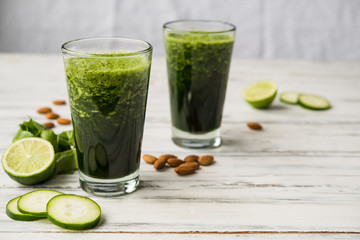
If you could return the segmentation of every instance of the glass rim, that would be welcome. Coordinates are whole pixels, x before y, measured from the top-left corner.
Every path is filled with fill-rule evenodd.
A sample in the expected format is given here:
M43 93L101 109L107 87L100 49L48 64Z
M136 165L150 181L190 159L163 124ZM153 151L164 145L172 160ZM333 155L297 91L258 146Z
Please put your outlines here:
M153 48L151 44L149 42L142 40L129 38L115 37L90 37L88 38L81 38L68 41L62 44L61 49L63 54L65 54L75 56L89 57L104 58L110 58L123 57L140 55L146 53L151 52ZM141 43L146 45L147 46L142 49L137 51L133 51L124 53L111 53L111 55L105 56L104 57L104 53L92 53L85 51L73 50L68 47L69 44L87 41L91 41L93 40L114 40L129 41Z
M218 34L232 32L236 30L236 26L235 25L228 22L217 20L193 19L195 20L188 19L180 20L169 21L165 23L164 22L163 29L166 30L170 30L175 31L178 33L184 33L197 35L198 34ZM181 30L174 28L169 25L173 24L177 24L175 23L213 23L225 25L229 27L229 29L216 31L205 31L201 30L192 32L191 30Z

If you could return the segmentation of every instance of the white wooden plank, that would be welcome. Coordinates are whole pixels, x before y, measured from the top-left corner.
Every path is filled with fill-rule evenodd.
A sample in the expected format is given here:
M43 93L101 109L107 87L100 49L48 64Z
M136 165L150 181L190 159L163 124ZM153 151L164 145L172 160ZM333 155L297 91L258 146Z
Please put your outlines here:
M349 158L340 165L337 158L277 157L270 158L250 157L237 158L221 156L213 166L205 167L195 175L186 177L179 177L170 169L160 172L155 171L151 165L142 163L141 168L142 187L135 193L128 196L110 199L93 197L99 203L103 210L105 222L97 231L139 231L152 232L163 231L167 232L178 231L279 231L283 229L297 231L358 231L360 220L360 197L359 193L360 183L360 163L357 158ZM67 193L85 194L79 188L77 182L77 175L60 175L44 185L34 187L58 189ZM3 173L0 179L5 186L0 204L3 208L8 200L31 190L12 181ZM44 226L34 222L23 226L20 231L40 231ZM0 230L4 231L16 223L10 220L4 215L0 220ZM56 227L48 224L47 231L56 231Z
M75 235L90 239L98 237L98 233L103 233L109 239L119 238L118 232L124 232L119 236L123 239L145 238L150 239L191 239L195 238L208 239L354 239L358 238L357 234L304 235L250 234L228 234L212 235L205 232L289 232L360 232L360 110L360 96L357 91L360 87L360 63L323 63L300 61L277 61L233 60L222 126L223 146L213 150L190 150L177 147L171 142L170 121L165 63L164 59L154 59L152 70L143 148L143 152L158 155L165 152L174 153L182 157L190 153L215 155L216 163L212 166L204 168L196 174L186 177L177 177L171 169L158 172L145 163L141 164L141 188L132 195L116 198L106 198L92 197L101 205L104 214L102 224L85 235ZM0 78L2 85L0 92L0 155L6 149L17 129L17 125L29 116L40 122L45 119L35 111L38 107L51 104L51 100L67 97L62 61L60 56L47 56L0 54ZM329 98L334 106L331 110L322 112L309 111L296 106L285 105L276 100L272 107L266 110L255 110L241 99L241 90L252 82L270 78L278 83L280 91L293 90L315 93ZM0 212L5 212L5 204L12 198L37 188L51 188L66 192L89 196L78 187L77 175L60 175L45 184L32 187L21 186L13 181L0 169ZM59 233L65 232L45 220L25 223L9 220L5 214L0 214L0 237L6 239L17 239L26 234L46 239L60 237ZM258 121L265 127L263 132L250 131L246 126L246 121ZM63 116L70 117L68 106L53 108ZM179 232L201 232L204 234L175 234ZM61 238L72 238L73 234L61 234ZM57 133L70 127L56 127ZM137 232L156 233L143 235Z
M141 234L132 233L128 234L124 233L105 233L95 234L86 232L76 233L73 232L64 234L54 233L39 234L37 233L4 233L0 236L7 240L15 240L28 238L30 239L35 238L38 240L44 240L55 239L70 240L82 238L90 240L97 239L104 239L109 240L113 239L132 240L144 239L151 240L167 240L200 239L212 240L219 239L226 239L230 240L235 239L267 240L323 240L325 239L330 240L353 239L359 239L359 234L298 234L294 233L288 234L240 234L174 234Z

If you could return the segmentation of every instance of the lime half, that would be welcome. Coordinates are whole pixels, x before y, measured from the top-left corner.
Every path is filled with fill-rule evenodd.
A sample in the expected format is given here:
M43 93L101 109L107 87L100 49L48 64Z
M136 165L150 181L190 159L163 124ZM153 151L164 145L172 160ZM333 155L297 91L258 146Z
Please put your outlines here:
M49 142L40 138L24 138L10 145L5 151L2 157L2 165L6 173L14 180L22 184L27 185L33 185L41 182L51 176L54 170L55 166L54 156L55 156L54 150L52 144Z
M270 81L261 81L249 86L243 91L242 95L244 99L245 100L251 105L256 108L266 108L271 104L275 97L277 93L277 85L274 83Z

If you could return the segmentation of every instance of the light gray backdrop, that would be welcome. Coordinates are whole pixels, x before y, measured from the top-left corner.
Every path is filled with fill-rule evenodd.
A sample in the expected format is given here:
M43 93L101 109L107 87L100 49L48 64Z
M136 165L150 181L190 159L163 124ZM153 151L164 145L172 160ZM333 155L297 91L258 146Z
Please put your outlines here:
M143 39L150 42L154 47L154 55L164 55L162 36L162 26L165 22L178 19L216 19L230 22L236 25L237 32L234 56L240 58L281 58L327 60L360 60L360 0L0 0L0 52L15 52L60 53L60 47L63 42L78 38L98 36L117 36Z

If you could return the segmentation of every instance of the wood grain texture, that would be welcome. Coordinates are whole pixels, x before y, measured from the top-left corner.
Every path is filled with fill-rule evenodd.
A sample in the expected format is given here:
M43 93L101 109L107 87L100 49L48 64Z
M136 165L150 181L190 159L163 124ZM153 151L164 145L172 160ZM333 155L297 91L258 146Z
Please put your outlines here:
M182 158L190 154L211 154L215 156L215 164L202 168L194 175L178 177L170 167L156 172L151 165L141 162L141 182L139 190L127 196L114 198L103 198L90 196L79 188L77 175L59 175L44 184L31 187L23 186L13 181L0 168L0 239L19 239L26 236L42 239L73 239L74 236L81 239L98 239L100 232L102 239L291 239L360 239L360 109L360 63L288 61L233 60L222 124L223 145L219 148L208 150L190 150L177 147L171 141L170 120L165 61L161 58L153 60L143 145L143 153L155 155L170 153ZM67 95L61 56L14 55L0 54L0 77L2 87L0 93L0 154L6 149L17 130L17 126L29 116L40 122L46 122L45 118L35 112L39 107L50 106L63 117L70 117L69 106L56 106L51 103L56 99L67 99ZM32 222L19 222L11 220L4 214L6 202L33 189L47 188L91 197L100 204L104 216L100 225L84 234L69 233L43 220ZM262 79L271 79L278 84L280 92L290 90L318 94L328 98L332 104L331 110L320 112L307 110L300 107L283 104L276 99L271 108L264 110L255 110L241 99L241 90L249 84ZM264 129L260 131L252 131L245 125L249 120L261 123ZM69 129L69 126L57 126L54 130L58 132Z
M56 233L48 233L44 234L32 233L4 233L0 236L7 240L15 240L27 238L31 239L35 238L39 240L60 239L64 240L83 239L91 240L106 239L139 240L137 239L156 240L169 240L198 239L207 240L226 239L231 240L235 239L254 240L325 240L323 239L330 240L359 239L359 234L327 234L323 233L317 234L300 234L296 233L282 234L275 233L271 234L257 233L241 233L229 234L209 233L205 234L201 233L184 234L152 233L141 234L135 233L102 233L98 234L83 232L75 233L73 232L64 234Z

